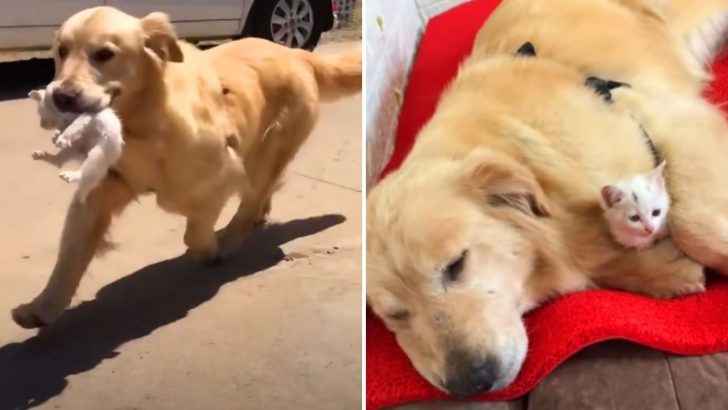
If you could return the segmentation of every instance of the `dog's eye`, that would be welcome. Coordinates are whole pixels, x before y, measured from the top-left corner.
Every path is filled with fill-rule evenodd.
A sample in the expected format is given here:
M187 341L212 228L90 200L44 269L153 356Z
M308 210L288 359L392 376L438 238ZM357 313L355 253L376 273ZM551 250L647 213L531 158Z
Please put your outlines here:
M62 45L60 46L59 46L57 51L58 57L62 60L66 58L69 52L67 47Z
M410 317L410 312L406 310L399 310L399 311L388 313L387 316L390 320L399 322L403 322L407 321Z
M458 258L447 265L444 272L446 276L449 281L456 281L463 270L464 269L465 261L467 255L467 251L465 251Z
M103 48L96 51L92 54L92 59L97 63L103 63L110 60L110 59L114 57L114 53L111 49L107 48Z

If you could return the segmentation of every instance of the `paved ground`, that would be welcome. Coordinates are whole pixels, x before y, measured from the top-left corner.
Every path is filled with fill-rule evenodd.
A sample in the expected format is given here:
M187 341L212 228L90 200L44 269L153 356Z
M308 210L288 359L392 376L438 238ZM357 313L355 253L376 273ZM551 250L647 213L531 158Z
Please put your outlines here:
M161 212L150 197L129 208L112 229L114 239L121 248L92 263L72 306L53 327L39 334L16 327L7 313L14 306L35 296L45 283L55 259L64 213L74 188L58 179L55 168L30 160L33 149L50 148L49 134L39 128L31 101L21 97L50 70L45 61L13 66L0 64L1 84L13 84L0 91L0 122L4 127L0 140L0 189L3 193L0 224L0 409L33 407L61 409L353 409L361 406L361 100L359 96L324 106L318 127L291 167L284 187L274 199L272 219L280 223L254 235L238 258L215 270L200 269L182 257L183 218ZM329 44L319 49L323 53L343 49L347 44ZM231 215L231 206L220 220L222 226Z

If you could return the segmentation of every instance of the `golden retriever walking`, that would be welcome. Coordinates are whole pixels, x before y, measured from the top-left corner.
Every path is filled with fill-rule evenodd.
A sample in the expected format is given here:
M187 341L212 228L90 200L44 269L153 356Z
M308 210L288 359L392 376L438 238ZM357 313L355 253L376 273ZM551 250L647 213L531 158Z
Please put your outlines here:
M434 385L460 398L507 386L519 372L527 349L527 337L520 315L553 296L593 286L617 288L664 298L704 290L703 265L728 273L728 127L721 113L701 98L701 91L708 77L705 66L716 53L728 26L728 2L716 0L504 0L480 31L472 53L441 100L435 115L423 129L405 164L371 191L367 207L367 295L369 304L392 331L418 371ZM672 237L640 252L622 249L612 241L599 208L599 190L603 185L655 167L649 138L667 163L668 184L673 203L670 219ZM613 90L609 101L585 84L591 75L632 85ZM534 44L536 56L516 56L516 50L527 42Z
M271 197L285 169L315 125L320 101L359 92L361 88L361 49L335 57L324 57L304 51L290 49L261 39L248 39L231 42L203 52L178 40L167 16L157 12L139 19L107 6L83 10L69 18L59 30L53 49L56 72L51 88L54 101L60 109L71 112L95 112L110 105L122 119L125 145L121 159L83 204L76 200L70 206L62 236L58 258L47 286L35 299L14 309L11 316L21 327L32 328L50 323L68 306L85 270L96 252L102 248L104 236L114 215L119 214L136 196L154 192L160 207L188 218L184 240L191 255L205 263L215 263L242 243L254 224L263 220L270 209ZM227 199L234 194L242 198L236 215L218 236L214 230L214 225Z

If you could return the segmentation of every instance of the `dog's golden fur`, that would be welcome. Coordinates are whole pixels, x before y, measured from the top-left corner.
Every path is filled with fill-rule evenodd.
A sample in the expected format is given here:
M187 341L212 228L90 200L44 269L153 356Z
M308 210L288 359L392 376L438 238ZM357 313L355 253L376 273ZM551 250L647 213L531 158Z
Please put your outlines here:
M617 288L659 297L670 297L704 290L703 265L728 273L728 199L724 186L728 177L728 127L721 113L699 97L709 75L688 44L709 18L728 9L726 1L704 1L699 8L689 1L609 0L505 0L481 29L473 49L401 168L372 189L367 206L367 302L390 328L418 371L435 385L459 397L506 386L516 376L526 353L527 339L520 315L553 296L591 287ZM640 125L644 127L667 162L668 183L673 202L670 219L672 237L640 252L622 249L611 240L598 204L601 186L655 166ZM614 90L611 105L584 84L589 75L630 83L631 87ZM537 57L515 57L515 51L528 40L534 44ZM454 275L445 268L465 254L463 271Z
M108 6L81 11L67 20L59 30L53 49L57 72L52 87L70 90L77 95L80 110L95 110L110 104L122 119L126 144L120 161L84 204L74 201L68 212L57 262L47 286L36 299L13 310L13 319L23 327L35 327L51 322L67 307L89 262L100 247L113 215L120 213L135 197L154 192L160 207L188 218L184 239L190 254L204 262L214 262L238 246L255 223L265 219L273 192L280 182L281 174L312 130L317 118L319 102L359 92L361 88L361 48L335 57L325 57L305 51L290 49L261 39L246 39L232 42L204 51L178 40L167 16L162 13L153 13L138 19ZM234 193L242 198L238 211L220 235L215 234L214 225L226 201ZM113 58L103 61L102 49L113 52Z

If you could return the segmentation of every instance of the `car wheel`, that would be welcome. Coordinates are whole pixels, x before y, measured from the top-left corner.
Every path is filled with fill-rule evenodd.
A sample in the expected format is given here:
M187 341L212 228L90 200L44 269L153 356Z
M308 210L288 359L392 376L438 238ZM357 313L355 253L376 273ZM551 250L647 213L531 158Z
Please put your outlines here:
M320 39L322 32L322 16L316 15L317 8L313 5L313 0L259 0L254 16L253 35L259 37L265 38L280 44L295 48L313 49Z

